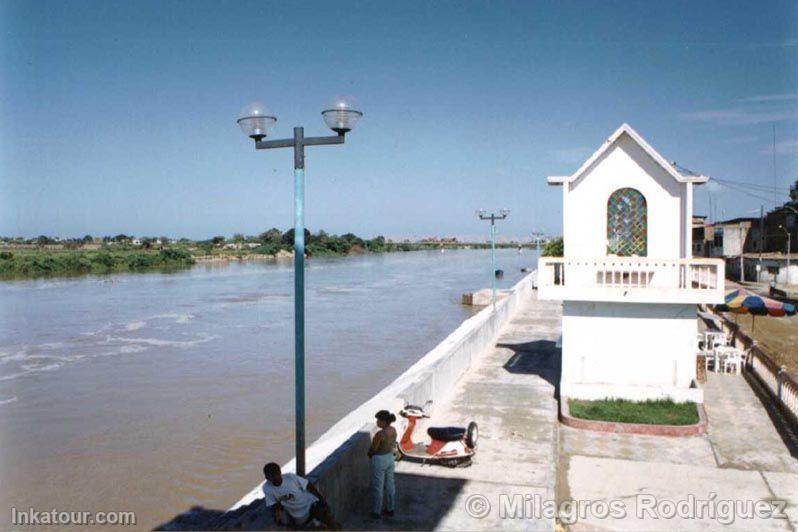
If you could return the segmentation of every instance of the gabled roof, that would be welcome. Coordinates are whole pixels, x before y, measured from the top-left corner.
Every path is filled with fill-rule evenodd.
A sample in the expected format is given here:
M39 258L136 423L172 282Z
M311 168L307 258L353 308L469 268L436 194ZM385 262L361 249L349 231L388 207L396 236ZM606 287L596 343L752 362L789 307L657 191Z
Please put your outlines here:
M652 147L628 124L624 123L613 133L591 157L573 174L569 176L551 176L546 179L550 185L558 185L573 182L582 176L603 154L609 150L622 135L626 134L664 170L676 180L681 183L705 183L710 178L682 167L673 162L669 162Z

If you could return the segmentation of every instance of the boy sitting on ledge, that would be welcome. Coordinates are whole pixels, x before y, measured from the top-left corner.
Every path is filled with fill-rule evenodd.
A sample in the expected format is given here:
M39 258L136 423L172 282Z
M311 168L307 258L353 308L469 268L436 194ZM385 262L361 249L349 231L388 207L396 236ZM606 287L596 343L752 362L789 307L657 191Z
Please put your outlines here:
M282 475L280 466L273 462L266 464L262 470L267 481L262 488L264 495L264 501L267 506L274 507L275 521L278 525L288 525L294 528L301 528L308 527L314 519L320 521L326 529L339 530L341 526L334 521L331 511L321 495L317 490L314 485L304 478L292 473Z

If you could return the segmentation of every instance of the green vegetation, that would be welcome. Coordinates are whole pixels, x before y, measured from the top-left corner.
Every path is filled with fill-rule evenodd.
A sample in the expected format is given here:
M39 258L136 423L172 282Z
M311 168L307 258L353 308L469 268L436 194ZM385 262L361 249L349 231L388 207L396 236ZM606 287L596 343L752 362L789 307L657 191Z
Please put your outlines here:
M564 255L564 245L563 238L561 237L559 238L553 239L546 243L542 251L542 256L561 257Z
M592 401L570 399L568 404L571 416L582 419L615 422L662 425L689 425L697 423L699 419L696 404L691 402L675 403L670 400L651 400L639 402L617 399L607 399Z
M220 235L205 240L175 239L167 237L139 237L123 234L99 237L90 235L65 239L41 235L34 238L0 237L0 279L46 276L58 276L125 271L138 271L160 268L178 268L190 266L198 260L259 258L293 251L294 229L284 232L274 227L260 234L249 236L237 232L230 238ZM486 248L491 245L486 242L464 244L453 238L430 238L415 242L407 240L395 242L382 236L366 239L351 233L336 235L321 231L314 234L305 229L305 243L307 256L330 256L352 254L436 250L444 246L450 248ZM499 248L535 247L531 243L504 242L496 244Z
M158 251L115 251L101 250L97 251L69 250L50 251L25 249L13 252L5 251L0 253L0 277L4 278L72 275L88 273L106 273L124 271L137 271L156 268L178 268L194 264L195 260L189 252L181 249L165 249Z

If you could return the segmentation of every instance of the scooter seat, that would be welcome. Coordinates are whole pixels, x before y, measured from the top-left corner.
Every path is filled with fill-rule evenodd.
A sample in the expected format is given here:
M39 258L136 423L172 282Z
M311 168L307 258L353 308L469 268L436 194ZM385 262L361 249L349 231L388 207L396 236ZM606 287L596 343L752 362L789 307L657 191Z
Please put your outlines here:
M426 430L428 434L432 439L447 442L461 440L465 435L466 429L462 427L431 427Z

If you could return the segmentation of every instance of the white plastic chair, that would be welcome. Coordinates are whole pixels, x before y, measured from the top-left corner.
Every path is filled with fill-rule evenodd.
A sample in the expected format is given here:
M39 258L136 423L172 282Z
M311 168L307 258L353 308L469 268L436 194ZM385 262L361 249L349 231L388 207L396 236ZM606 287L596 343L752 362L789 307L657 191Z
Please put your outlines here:
M731 349L726 351L726 353L723 359L723 369L724 373L729 373L732 368L738 376L741 372L743 354L740 350L736 349Z
M705 358L705 372L710 372L710 364L712 367L712 371L717 372L718 364L718 359L713 351L702 351Z

